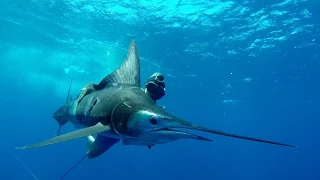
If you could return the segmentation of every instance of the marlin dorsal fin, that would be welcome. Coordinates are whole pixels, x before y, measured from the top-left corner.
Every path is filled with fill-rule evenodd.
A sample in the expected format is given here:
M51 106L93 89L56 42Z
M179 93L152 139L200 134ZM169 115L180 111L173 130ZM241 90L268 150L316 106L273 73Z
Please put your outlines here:
M140 87L140 63L138 51L134 39L132 39L127 53L127 57L124 60L121 66L110 74L105 77L102 81L104 84L115 83L128 84L138 86Z

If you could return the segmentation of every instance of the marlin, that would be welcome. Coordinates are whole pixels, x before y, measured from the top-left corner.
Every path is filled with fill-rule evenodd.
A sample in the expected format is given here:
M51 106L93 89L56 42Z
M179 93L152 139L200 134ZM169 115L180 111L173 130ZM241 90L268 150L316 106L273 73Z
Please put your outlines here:
M68 122L72 123L78 130L54 137L50 139L37 143L15 148L18 149L26 149L39 147L63 142L83 137L87 137L88 141L88 145L86 157L90 159L99 157L114 145L121 141L123 145L146 146L150 147L155 145L168 143L174 141L184 139L191 139L203 141L211 141L210 139L184 131L185 130L196 130L213 134L218 135L276 145L291 147L297 147L292 145L266 140L234 134L229 133L205 127L192 123L175 116L168 112L162 107L157 105L155 101L150 98L140 86L140 61L137 47L134 39L132 39L125 59L120 67L102 79L103 85L102 89L88 93L81 100L69 98L71 85L70 83L67 99L65 103L53 114L54 119L59 123L59 132L61 127Z

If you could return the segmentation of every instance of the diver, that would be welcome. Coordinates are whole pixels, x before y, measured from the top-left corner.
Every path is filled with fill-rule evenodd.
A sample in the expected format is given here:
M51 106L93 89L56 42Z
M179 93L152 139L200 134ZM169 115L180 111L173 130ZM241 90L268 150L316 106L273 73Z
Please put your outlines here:
M165 84L164 77L161 73L157 72L150 76L145 84L144 92L148 94L154 102L161 99L165 94ZM77 103L79 104L84 97L89 94L96 91L101 90L107 85L107 81L108 77L107 75L99 84L90 83L85 86L81 91L77 97ZM160 107L164 108L163 106Z
M157 72L150 76L149 78L145 84L145 90L144 88L145 93L147 93L156 103L156 101L161 99L165 94L165 86L164 77L161 73Z

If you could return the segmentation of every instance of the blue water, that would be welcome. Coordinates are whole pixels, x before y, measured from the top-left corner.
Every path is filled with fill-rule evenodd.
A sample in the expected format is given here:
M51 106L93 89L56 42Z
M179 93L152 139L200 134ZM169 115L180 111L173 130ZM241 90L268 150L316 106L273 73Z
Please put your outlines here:
M79 179L103 180L107 179L172 180L182 179L225 180L320 180L320 121L320 95L319 75L320 69L320 35L319 31L320 17L320 2L316 0L226 1L213 0L191 1L185 0L143 1L59 0L0 0L0 84L1 120L0 133L1 137L0 180L34 180L28 172L13 156L17 157L41 180L56 180L86 153L86 138L40 148L14 151L14 147L37 142L54 137L58 127L51 115L65 100L70 79L74 76L74 85L71 93L75 97L87 82L96 82L119 66L124 58L132 36L136 39L142 66L142 84L154 72L158 71L165 75L167 93L165 97L158 102L170 112L189 121L219 130L297 145L299 148L290 148L246 141L201 133L206 137L213 139L212 143L190 140L183 140L156 146L150 150L146 147L116 145L101 157L83 162L64 179ZM76 129L69 124L62 128L62 134Z

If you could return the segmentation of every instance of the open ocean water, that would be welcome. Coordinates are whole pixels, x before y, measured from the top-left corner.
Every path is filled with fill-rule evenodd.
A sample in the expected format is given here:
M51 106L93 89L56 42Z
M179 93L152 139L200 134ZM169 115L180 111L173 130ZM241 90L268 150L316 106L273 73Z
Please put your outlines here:
M320 179L320 51L320 0L314 0L150 0L133 0L127 1L105 0L0 0L0 110L1 120L0 180L57 180L86 153L86 139L84 138L41 148L15 151L15 147L44 140L55 136L58 126L51 114L65 101L69 83L72 76L74 81L71 93L74 98L87 82L96 82L119 66L124 58L132 36L134 36L138 47L141 63L142 85L154 71L164 73L166 84L166 96L157 103L165 106L168 111L191 122L224 131L297 145L297 149L259 143L202 133L206 137L212 139L213 143L191 140L181 140L153 147L125 146L119 143L99 158L84 161L67 176L64 180L125 180L129 179L150 180L312 180ZM69 124L62 128L62 134L76 129ZM18 160L23 162L36 177L31 175Z

